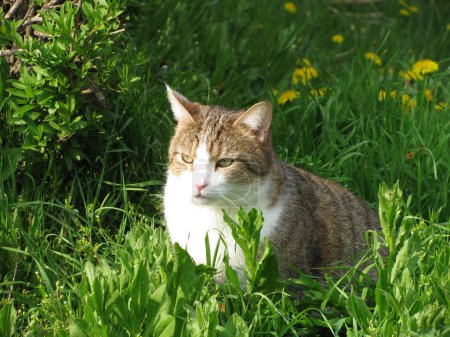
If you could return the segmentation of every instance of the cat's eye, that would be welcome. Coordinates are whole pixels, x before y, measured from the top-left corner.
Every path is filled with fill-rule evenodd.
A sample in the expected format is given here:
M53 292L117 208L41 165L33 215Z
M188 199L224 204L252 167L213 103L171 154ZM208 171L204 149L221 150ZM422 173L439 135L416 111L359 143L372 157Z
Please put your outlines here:
M230 158L222 158L217 161L216 166L219 167L224 168L230 166L233 162L234 160Z
M190 156L184 153L182 153L181 156L182 160L186 163L190 163L189 164L193 162L193 158Z

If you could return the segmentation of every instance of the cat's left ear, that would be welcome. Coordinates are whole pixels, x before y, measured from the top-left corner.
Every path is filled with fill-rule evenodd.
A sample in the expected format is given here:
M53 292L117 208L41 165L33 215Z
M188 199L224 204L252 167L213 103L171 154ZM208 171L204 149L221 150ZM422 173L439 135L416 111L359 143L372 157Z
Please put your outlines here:
M271 123L272 117L272 105L268 101L264 101L255 104L239 116L234 123L234 125L244 124L255 132L258 140L263 141L267 138L269 129Z
M199 104L197 103L191 102L185 97L176 91L171 88L166 84L167 94L170 103L175 119L179 122L194 122L193 116L198 109Z

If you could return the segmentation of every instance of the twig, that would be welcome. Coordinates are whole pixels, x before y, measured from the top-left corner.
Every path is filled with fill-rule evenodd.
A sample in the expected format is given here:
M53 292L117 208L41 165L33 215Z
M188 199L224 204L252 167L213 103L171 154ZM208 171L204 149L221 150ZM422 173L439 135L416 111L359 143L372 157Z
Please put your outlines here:
M23 1L24 0L16 0L14 4L11 7L4 17L5 19L9 19L14 15L18 8L22 5Z
M111 108L111 104L109 103L97 85L92 82L90 82L89 86L81 91L81 94L89 95L90 94L94 94L96 101L101 107L106 108Z
M40 15L41 14L36 14L36 15L30 18L29 18L22 22L22 24L17 28L20 30L30 25L36 23L40 23L44 21Z
M120 29L115 31L110 32L109 34L110 36L115 35L121 33L125 31L125 28Z
M32 24L36 23L40 23L44 21L43 20L40 14L37 14L33 16L33 17L25 19L22 23L17 29L21 30ZM45 3L41 8L41 10L47 11L60 5L64 0L52 0L52 1Z
M14 282L17 273L18 263L16 262L14 271L13 276L13 280ZM14 286L13 282L11 285L10 292L9 291L7 299L9 302L11 298L11 294L13 290L13 284Z
M49 2L44 4L42 7L42 9L49 9L55 6L59 5L63 2L65 1L63 0L53 0Z
M50 38L51 36L51 35L35 30L33 30L33 34L37 37L44 38Z
M8 50L0 50L0 57L10 56L16 54L18 52L20 52L24 50L22 49L10 49Z

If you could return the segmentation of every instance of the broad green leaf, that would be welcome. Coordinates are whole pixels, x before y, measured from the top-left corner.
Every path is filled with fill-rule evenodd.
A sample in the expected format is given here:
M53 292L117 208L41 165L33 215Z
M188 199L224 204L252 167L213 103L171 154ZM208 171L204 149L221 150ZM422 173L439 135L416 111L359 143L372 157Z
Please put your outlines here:
M16 148L0 150L0 182L4 181L8 178L13 175L16 170L18 163L22 157L21 149Z
M90 286L92 287L93 284L95 279L95 267L91 262L87 261L84 268L84 272L86 276Z
M36 108L38 106L34 105L24 105L16 109L15 110L13 114L16 117L22 117L26 114L25 113Z
M375 298L377 306L376 305L378 315L379 315L381 321L383 321L387 315L389 311L387 300L385 294L385 292L388 288L387 279L385 270L382 270L378 275L377 286L375 292Z
M51 102L55 97L55 95L47 92L45 92L38 95L37 96L37 101L39 105L41 105L45 106L47 102Z
M60 130L61 129L59 125L56 123L50 120L48 123L50 126L56 130Z
M75 319L70 323L69 328L69 333L70 337L91 337L91 335L86 331L89 331L89 326L85 320L79 319Z
M203 285L202 278L197 275L197 269L195 264L190 255L175 242L174 248L175 254L175 263L172 277L169 286L171 290L176 292L184 298L189 298L192 294L196 294L201 289ZM177 303L180 298L181 297L177 297L176 299ZM182 308L177 304L178 310ZM174 296L175 292L171 295Z
M366 332L367 331L372 315L369 308L361 298L351 293L347 301L347 310L350 314Z
M145 315L145 312L149 298L150 286L150 278L148 274L145 261L141 261L138 266L133 279L130 286L131 304L133 309L134 315L139 320L143 319Z
M6 302L0 311L0 336L3 336L8 337L13 336L13 335L15 331L16 313L13 303L9 302Z
M19 97L25 98L29 98L29 97L25 91L15 88L6 88L6 91L10 93L12 95Z
M278 263L272 247L267 238L264 238L264 244L263 248L264 250L260 258L256 267L255 279L254 280L254 285L258 291L263 290L266 292L271 292L277 289L278 283L280 277L278 269Z
M164 317L160 319L156 325L156 330L155 328L154 336L165 337L172 337L175 335L176 321L174 317L169 315Z
M250 334L249 328L243 318L236 313L234 313L227 321L225 324L223 328L217 328L220 337L248 337Z

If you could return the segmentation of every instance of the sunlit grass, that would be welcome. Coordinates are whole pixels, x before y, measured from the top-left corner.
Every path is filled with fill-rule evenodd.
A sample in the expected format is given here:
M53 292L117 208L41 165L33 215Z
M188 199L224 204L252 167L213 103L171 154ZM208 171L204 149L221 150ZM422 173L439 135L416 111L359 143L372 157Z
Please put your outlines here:
M114 103L116 113L122 116L103 155L69 174L55 157L40 172L14 171L6 160L13 155L2 148L0 166L0 336L256 336L444 336L450 332L450 250L449 242L450 142L449 31L450 8L446 2L376 2L305 1L288 4L266 0L256 5L235 0L227 2L197 2L129 3L130 66L142 78ZM250 246L242 243L248 262L246 287L242 288L235 271L228 267L224 284L214 283L214 268L195 265L183 249L171 245L164 227L161 204L161 192L166 164L166 152L173 124L161 79L194 100L231 107L244 107L266 98L274 105L273 145L281 159L342 183L380 211L383 233L367 233L370 250L353 266L347 266L341 278L328 277L324 283L300 272L298 278L276 282L273 258L266 244L266 254L256 256ZM258 218L254 212L231 224L241 242L254 242L256 237L244 238L239 226L258 226ZM377 281L365 276L364 267L378 272ZM115 147L115 138L123 139L123 147ZM331 39L339 33L340 43Z

